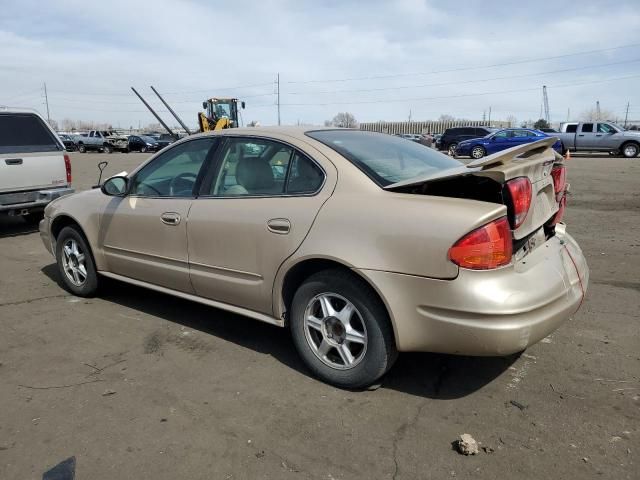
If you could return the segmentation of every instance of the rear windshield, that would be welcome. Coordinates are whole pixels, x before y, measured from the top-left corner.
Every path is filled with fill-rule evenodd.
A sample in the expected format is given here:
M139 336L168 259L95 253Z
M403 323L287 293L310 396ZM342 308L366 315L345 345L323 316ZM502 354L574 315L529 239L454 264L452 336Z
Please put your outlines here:
M380 133L351 130L322 130L318 131L307 132L308 136L325 144L352 162L380 186L384 187L394 183L460 166L462 163L421 144L407 141L403 138Z
M26 114L0 114L0 153L19 153L61 151L62 147L51 132L38 117L32 114L24 113Z

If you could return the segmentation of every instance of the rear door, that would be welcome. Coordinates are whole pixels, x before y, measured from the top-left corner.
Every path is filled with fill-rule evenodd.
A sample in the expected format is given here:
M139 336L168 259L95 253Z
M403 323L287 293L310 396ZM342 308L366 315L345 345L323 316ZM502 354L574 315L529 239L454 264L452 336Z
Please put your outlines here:
M584 123L579 126L578 132L576 136L576 148L581 149L597 149L597 139L595 135L595 123Z
M303 153L298 146L272 139L243 137L227 137L219 152L216 169L203 185L200 197L193 201L188 220L188 240L191 281L197 295L271 315L272 311L272 289L276 273L282 262L298 248L307 234L321 206L332 193L335 183L335 173L327 176L327 169L335 167L325 160L323 168L309 153Z
M63 186L67 185L64 157L64 147L55 134L38 115L31 113L0 113L0 193L4 192L33 190Z

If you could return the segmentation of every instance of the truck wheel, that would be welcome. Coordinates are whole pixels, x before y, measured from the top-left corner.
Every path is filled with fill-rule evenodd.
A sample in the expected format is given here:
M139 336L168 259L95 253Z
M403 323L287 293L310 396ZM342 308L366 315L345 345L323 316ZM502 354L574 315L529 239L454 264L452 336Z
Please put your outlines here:
M293 298L290 315L290 326L294 343L298 352L309 369L322 380L339 387L357 389L369 386L384 374L393 364L397 356L393 332L386 309L374 291L352 274L339 270L325 270L312 275L299 287Z
M621 148L622 155L626 158L633 158L637 156L640 151L640 147L637 143L631 142L629 142L624 144Z
M78 147L78 152L82 153L86 153L86 148L84 144L79 144Z
M140 151L141 153L145 153L147 152L147 148L148 147L145 146L141 147Z
M56 259L60 275L66 289L75 295L83 297L90 297L96 292L98 285L98 276L90 249L83 235L74 226L70 226L62 229L56 240Z
M105 144L104 147L104 152L109 154L113 153L113 146L112 146L109 144Z

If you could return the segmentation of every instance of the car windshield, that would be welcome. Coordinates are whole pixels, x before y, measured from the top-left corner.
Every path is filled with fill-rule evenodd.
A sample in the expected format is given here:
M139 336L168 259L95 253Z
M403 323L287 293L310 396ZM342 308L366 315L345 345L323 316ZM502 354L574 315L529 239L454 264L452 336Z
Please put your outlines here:
M140 136L139 138L148 143L155 143L156 141L153 137L145 136Z
M380 133L351 130L320 130L307 132L308 136L325 144L352 162L379 185L383 187L419 176L437 173L444 170L461 166L462 163L421 144L414 142L408 142L403 138Z

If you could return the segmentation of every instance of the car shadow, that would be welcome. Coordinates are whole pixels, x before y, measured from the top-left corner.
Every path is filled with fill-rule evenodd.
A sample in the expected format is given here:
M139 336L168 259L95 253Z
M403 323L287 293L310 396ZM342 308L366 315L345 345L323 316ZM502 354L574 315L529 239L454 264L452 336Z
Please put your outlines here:
M0 215L0 238L7 238L20 236L38 232L38 225L30 224L24 221L24 219L18 216L14 216Z
M101 299L190 328L272 357L290 368L306 375L310 375L296 351L288 330L222 310L110 279L103 279L104 283L99 294ZM464 397L478 390L492 381L506 370L517 359L518 355L503 357L470 357L430 353L402 353L394 366L381 380L380 387L432 399L454 399ZM41 268L44 274L62 287L56 263Z

